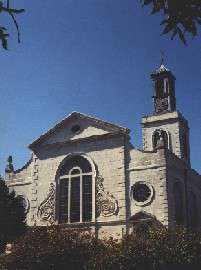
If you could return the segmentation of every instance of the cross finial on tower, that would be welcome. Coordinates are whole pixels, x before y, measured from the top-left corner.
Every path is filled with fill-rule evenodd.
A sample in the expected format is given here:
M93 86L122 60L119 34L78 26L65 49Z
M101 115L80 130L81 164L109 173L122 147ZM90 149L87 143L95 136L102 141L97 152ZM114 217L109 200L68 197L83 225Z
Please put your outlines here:
M155 73L158 73L156 74L169 71L165 66L164 64L165 60L165 52L161 50L161 58L160 67L157 69L156 69Z

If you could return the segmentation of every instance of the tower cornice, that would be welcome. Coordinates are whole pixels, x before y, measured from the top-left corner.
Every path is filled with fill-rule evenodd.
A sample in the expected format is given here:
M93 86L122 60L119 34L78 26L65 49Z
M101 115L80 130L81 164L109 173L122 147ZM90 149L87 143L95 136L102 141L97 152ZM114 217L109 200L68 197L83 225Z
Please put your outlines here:
M177 111L173 111L175 112L168 112L166 113L153 115L147 116L142 117L142 121L141 124L144 125L153 124L154 122L156 123L168 121L169 122L174 121L178 121L183 122L188 129L189 129L188 124L188 122L184 117L181 112Z

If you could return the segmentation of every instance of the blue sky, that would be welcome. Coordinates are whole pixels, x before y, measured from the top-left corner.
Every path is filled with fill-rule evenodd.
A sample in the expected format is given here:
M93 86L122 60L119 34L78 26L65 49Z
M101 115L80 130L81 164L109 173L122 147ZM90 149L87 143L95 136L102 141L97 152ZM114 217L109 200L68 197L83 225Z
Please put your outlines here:
M192 165L201 173L201 35L189 42L189 47L183 46L179 40L172 41L166 36L161 36L160 16L149 16L150 10L146 8L142 9L139 0L70 0L50 1L12 0L13 4L25 8L26 12L18 17L21 30L22 43L18 45L16 41L16 33L14 27L6 17L3 21L10 26L11 36L9 43L9 51L0 50L1 69L0 74L1 85L0 108L0 173L4 174L5 161L8 155L13 154L15 168L19 168L29 159L30 155L27 145L67 115L72 111L78 111L128 127L132 130L132 141L137 148L141 148L141 130L140 125L141 117L152 113L152 85L150 79L150 73L160 64L160 50L166 51L166 64L173 72L177 78L176 92L178 108L189 121L191 129L191 147Z

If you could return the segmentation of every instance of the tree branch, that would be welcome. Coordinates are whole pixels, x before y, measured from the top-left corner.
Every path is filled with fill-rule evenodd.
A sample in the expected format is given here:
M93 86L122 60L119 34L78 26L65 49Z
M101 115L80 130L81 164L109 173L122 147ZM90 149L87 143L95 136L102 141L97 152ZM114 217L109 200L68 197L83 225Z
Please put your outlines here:
M18 9L10 8L10 1L8 0L6 2L6 6L4 5L2 1L0 1L0 13L3 12L8 14L12 19L17 31L17 38L19 44L20 42L20 33L19 26L16 19L14 15L16 14L16 15L24 12L26 10L22 9ZM7 50L7 42L9 35L7 32L7 29L5 27L1 27L0 25L0 39L2 43L2 47Z

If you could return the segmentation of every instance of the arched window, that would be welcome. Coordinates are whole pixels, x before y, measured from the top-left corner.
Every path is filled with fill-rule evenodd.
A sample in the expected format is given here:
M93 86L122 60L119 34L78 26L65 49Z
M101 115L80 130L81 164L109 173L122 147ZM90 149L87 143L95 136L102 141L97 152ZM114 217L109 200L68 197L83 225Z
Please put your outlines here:
M164 81L164 93L167 94L169 93L169 82L168 78L165 78Z
M196 228L198 224L196 223L198 223L197 208L197 203L195 194L192 192L190 192L188 199L189 207L188 205L188 209L189 215L188 213L189 219L189 226L192 228Z
M61 168L59 172L58 186L59 188L59 203L58 207L59 213L59 222L62 223L88 222L92 220L92 211L93 189L93 182L92 184L93 176L93 172L92 167L90 163L87 159L82 156L73 156L64 163Z
M184 225L184 213L183 196L183 191L182 184L178 182L177 181L174 185L173 190L174 197L175 213L175 217L176 225Z
M164 95L164 83L163 79L158 79L156 82L156 96L160 98L162 98Z
M166 150L167 149L169 148L169 144L168 135L166 131L162 130L155 130L153 136L153 149L155 150L158 143L158 140L159 142L162 138L163 139Z

